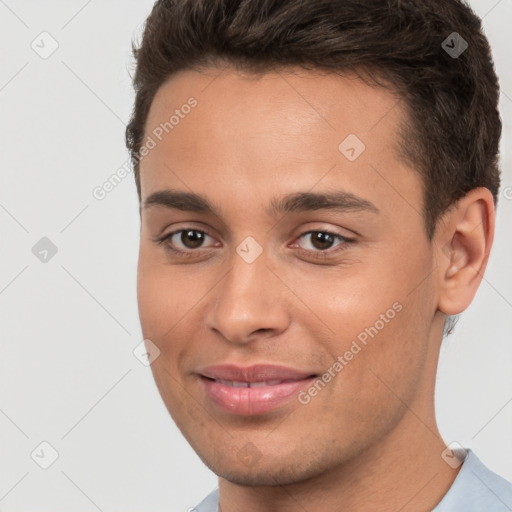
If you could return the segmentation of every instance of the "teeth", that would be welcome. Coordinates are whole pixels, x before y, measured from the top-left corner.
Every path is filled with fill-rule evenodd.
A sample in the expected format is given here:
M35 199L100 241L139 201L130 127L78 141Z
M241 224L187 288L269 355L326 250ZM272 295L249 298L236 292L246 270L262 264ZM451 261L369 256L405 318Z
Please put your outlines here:
M253 388L257 387L270 386L276 385L282 382L281 380L275 380L256 382L249 383L249 382L230 381L218 379L217 382L221 383L221 384L236 388L245 388L249 387Z
M217 382L227 386L234 387L238 388L249 387L249 383L248 382L244 382L230 381L218 379Z
M249 387L253 388L266 386L269 385L273 385L264 381L261 382L256 382L250 383Z
M283 381L279 380L269 380L271 381L266 381L249 383L249 387L254 387L273 386L279 384Z

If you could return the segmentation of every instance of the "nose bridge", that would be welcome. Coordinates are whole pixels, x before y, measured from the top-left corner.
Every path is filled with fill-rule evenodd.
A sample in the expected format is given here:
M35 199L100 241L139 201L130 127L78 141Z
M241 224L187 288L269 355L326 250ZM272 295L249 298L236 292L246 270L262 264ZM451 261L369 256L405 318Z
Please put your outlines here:
M255 331L269 330L275 333L285 328L287 321L287 313L283 302L276 300L276 285L275 278L272 273L267 267L268 261L267 255L261 245L249 237L238 245L232 257L231 268L216 290L213 309L208 316L208 326L220 332L227 339L233 342L246 343Z

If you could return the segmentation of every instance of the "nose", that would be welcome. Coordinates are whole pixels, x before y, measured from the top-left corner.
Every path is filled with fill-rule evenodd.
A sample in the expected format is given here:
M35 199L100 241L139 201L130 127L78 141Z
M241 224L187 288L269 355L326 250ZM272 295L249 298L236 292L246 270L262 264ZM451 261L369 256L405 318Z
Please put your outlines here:
M206 323L207 327L221 334L225 340L233 344L244 345L257 339L274 337L286 330L290 320L285 287L268 267L265 253L250 264L234 252L231 268L215 289L206 314Z

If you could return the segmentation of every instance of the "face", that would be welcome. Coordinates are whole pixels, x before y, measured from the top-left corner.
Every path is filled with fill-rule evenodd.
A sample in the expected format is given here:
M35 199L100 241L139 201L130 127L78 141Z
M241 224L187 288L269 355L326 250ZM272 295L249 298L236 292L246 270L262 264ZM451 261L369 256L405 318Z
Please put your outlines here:
M407 405L424 409L424 390L432 384L430 344L435 337L436 293L432 244L427 240L422 212L422 185L419 175L399 159L397 152L399 123L404 119L404 108L388 90L370 87L354 77L290 70L256 76L212 68L204 72L186 71L174 76L157 91L146 123L146 135L153 140L141 163L141 237L138 276L138 300L143 336L161 351L151 366L161 396L178 427L201 458L216 474L238 483L264 486L297 482L325 472L384 442L399 426Z

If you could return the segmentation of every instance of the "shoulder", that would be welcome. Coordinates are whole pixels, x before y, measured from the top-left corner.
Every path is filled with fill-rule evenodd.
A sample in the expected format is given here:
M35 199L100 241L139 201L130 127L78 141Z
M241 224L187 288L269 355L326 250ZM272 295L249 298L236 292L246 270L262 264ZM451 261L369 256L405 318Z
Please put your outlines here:
M218 503L219 499L218 494L218 489L213 490L204 500L193 508L190 512L218 512Z
M510 512L512 508L512 484L486 467L471 450L467 450L467 454L458 475L446 495L432 512L480 512L484 510L488 512Z

